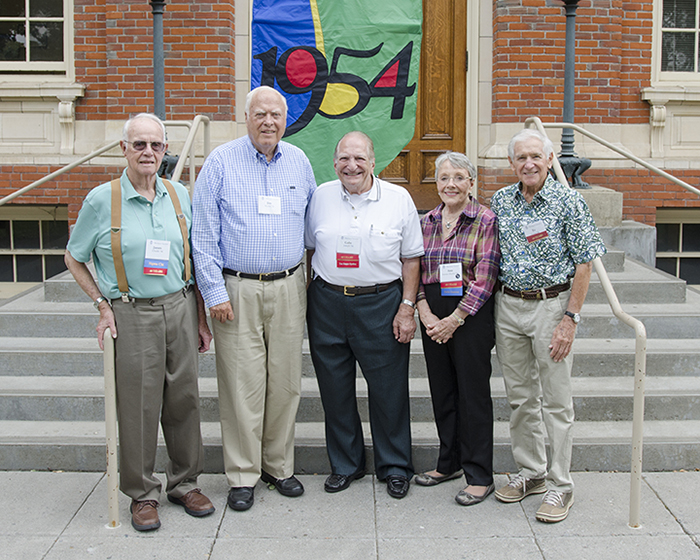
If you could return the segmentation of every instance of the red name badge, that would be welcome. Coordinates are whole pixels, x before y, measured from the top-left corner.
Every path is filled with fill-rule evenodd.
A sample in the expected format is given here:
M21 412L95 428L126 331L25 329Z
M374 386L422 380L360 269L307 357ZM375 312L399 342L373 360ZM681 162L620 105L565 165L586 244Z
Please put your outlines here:
M336 253L336 264L338 268L359 268L359 255L355 254L341 253Z
M339 236L337 241L336 258L336 264L337 268L359 268L359 257L361 241L359 237L355 236Z

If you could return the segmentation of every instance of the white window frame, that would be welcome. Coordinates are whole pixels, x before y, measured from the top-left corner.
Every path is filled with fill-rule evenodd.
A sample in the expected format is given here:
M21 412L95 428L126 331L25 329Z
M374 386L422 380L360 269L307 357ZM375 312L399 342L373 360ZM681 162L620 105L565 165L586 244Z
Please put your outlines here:
M73 0L63 0L63 18L41 18L42 21L63 21L63 50L64 60L52 62L42 61L35 62L19 61L0 61L0 82L10 78L15 81L18 77L22 80L38 81L47 79L52 80L56 79L63 80L67 78L72 81L75 75L74 68L74 21ZM25 21L29 19L27 10L27 16L19 18L2 18L6 20ZM24 0L27 4L30 0Z

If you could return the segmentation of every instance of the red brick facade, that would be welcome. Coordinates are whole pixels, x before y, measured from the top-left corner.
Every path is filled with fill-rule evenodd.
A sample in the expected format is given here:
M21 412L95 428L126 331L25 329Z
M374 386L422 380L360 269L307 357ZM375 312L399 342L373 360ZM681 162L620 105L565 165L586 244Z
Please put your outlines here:
M576 13L576 44L575 119L578 124L595 123L645 124L649 119L649 105L640 98L641 89L649 85L651 73L652 17L652 2L648 0L634 3L617 0L590 0L581 4ZM498 0L494 2L493 79L493 122L521 122L535 112L544 120L561 120L563 107L565 34L565 19L561 2L545 0L524 0L516 2Z
M75 0L75 55L76 81L86 86L86 96L77 103L76 116L78 120L121 120L139 112L153 112L153 19L150 4L144 0ZM173 120L188 120L197 114L203 114L214 120L230 121L234 113L234 0L168 0L163 17L165 64L166 118Z

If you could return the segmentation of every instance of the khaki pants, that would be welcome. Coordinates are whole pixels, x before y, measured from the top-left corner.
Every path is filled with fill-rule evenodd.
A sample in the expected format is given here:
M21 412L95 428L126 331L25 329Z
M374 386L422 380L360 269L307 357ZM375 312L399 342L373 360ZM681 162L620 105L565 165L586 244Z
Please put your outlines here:
M160 420L169 458L166 468L168 494L178 498L196 487L197 478L203 469L203 450L200 425L198 384L198 335L196 301L193 289L184 294L180 291L150 300L125 303L118 299L112 301L118 336L115 342L116 383L119 427L120 473L120 486L122 491L135 500L159 500L162 483L153 475L158 439L158 425Z
M215 341L220 413L225 472L230 486L254 486L258 480L262 469L277 478L288 478L294 474L294 431L301 386L301 357L306 305L306 293L304 275L301 268L289 277L267 282L225 275L226 285L234 313L234 320L223 323L212 321Z
M527 478L546 476L547 488L569 493L573 489L573 481L570 474L574 414L571 385L572 354L557 364L549 355L549 346L554 329L564 316L570 295L569 290L554 298L543 300L524 300L497 292L495 313L497 355L502 368L508 400L511 408L510 431L513 456L520 473ZM549 439L551 455L551 465L548 471L545 447L545 428Z

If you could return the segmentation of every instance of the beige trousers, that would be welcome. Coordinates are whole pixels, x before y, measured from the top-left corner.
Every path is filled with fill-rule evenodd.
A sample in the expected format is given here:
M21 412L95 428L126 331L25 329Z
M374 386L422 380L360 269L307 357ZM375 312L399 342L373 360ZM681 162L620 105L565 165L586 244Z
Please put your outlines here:
M300 267L291 277L266 282L225 275L226 285L235 318L223 324L213 320L215 343L221 426L225 470L230 487L254 486L260 477L261 469L277 478L288 478L294 474L294 431L301 386L301 357L306 307L306 294L304 274Z
M508 400L511 408L510 431L513 456L520 473L527 478L546 477L547 488L564 492L573 491L573 481L570 475L574 414L571 383L572 354L557 364L549 355L549 346L554 329L564 316L570 295L568 290L555 298L544 300L524 300L497 292L495 310L497 355L502 369ZM548 470L545 446L545 429L549 439L551 458L551 464Z

